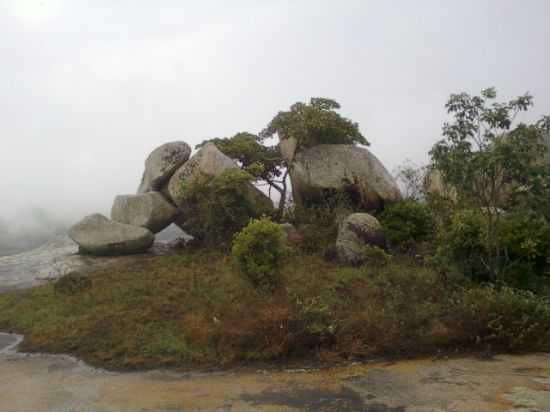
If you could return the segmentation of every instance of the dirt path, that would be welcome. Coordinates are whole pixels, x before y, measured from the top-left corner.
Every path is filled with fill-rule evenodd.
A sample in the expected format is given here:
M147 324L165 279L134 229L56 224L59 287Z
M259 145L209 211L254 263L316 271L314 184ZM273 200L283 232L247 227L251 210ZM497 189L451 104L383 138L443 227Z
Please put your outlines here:
M375 363L322 370L244 371L188 375L165 371L126 373L115 373L92 369L82 363L68 357L18 354L12 350L17 341L15 336L0 334L0 412L131 412L256 411L430 412L451 411L461 412L498 411L539 412L550 411L550 354L522 356L499 356L490 360L470 359L404 361L395 363Z

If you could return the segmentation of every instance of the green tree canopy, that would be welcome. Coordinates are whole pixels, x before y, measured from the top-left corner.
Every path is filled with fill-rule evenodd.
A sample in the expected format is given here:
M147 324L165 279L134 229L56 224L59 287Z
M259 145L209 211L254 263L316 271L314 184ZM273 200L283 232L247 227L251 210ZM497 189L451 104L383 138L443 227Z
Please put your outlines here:
M246 132L240 132L232 137L226 138L216 138L205 141L196 147L198 148L208 142L214 143L219 150L229 157L235 159L240 163L242 168L254 178L258 182L267 184L271 190L271 188L277 191L280 195L279 208L279 215L281 215L284 208L287 195L287 184L286 179L288 172L286 162L282 159L278 145L271 146L267 146L262 143L259 136Z
M516 125L514 121L519 113L529 110L533 103L532 95L526 94L504 103L495 102L496 92L493 87L482 91L480 96L472 96L466 93L452 94L445 107L453 120L443 125L443 138L431 149L433 167L441 172L444 182L455 188L458 197L459 207L481 211L486 225L484 239L487 256L483 263L493 279L499 278L507 263L507 253L499 237L502 224L502 211L528 213L550 217L550 167L543 161L546 148L542 141L543 133L548 131L550 124L549 118L545 117L533 124L520 123Z
M369 143L361 133L358 124L340 115L335 111L341 107L335 100L323 98L312 98L309 104L298 102L291 106L290 111L280 111L260 134L261 140L266 139L278 134L280 139L284 139L292 137L296 139L299 148L305 148L320 144L358 144L369 145Z

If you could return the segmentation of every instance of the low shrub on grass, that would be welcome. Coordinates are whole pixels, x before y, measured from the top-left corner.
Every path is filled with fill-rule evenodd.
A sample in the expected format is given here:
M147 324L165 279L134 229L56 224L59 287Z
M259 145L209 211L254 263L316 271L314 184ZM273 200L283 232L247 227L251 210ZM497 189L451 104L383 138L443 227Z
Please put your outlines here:
M455 318L459 323L456 327L463 330L463 338L474 340L478 344L485 344L501 350L519 350L523 351L536 350L550 350L550 301L529 291L515 289L508 287L498 288L490 285L463 290L456 294L452 306Z
M280 274L285 246L284 247L283 232L281 227L267 218L260 218L262 219L251 220L247 226L240 232L235 235L233 243L232 254L238 264L241 271L251 282L257 290L263 293L273 292L281 283Z

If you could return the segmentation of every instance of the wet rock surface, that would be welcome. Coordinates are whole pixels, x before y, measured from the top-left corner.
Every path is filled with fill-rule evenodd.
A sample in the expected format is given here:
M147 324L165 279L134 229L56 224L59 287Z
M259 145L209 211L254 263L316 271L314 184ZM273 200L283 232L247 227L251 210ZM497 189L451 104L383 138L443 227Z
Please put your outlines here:
M0 257L0 292L13 289L19 289L31 287L62 276L71 272L78 272L85 273L108 267L114 264L156 255L172 253L168 242L155 242L153 246L145 255L98 257L78 254L78 245L65 235L53 240L34 250L14 255Z
M405 361L393 363L381 362L318 370L238 370L210 373L179 373L175 371L111 372L94 369L70 357L53 355L28 355L0 349L0 410L14 412L31 411L60 412L67 411L105 412L230 411L409 412L550 411L550 354L542 354L523 356L499 356L491 360L468 358L462 359ZM0 345L11 340L0 333Z

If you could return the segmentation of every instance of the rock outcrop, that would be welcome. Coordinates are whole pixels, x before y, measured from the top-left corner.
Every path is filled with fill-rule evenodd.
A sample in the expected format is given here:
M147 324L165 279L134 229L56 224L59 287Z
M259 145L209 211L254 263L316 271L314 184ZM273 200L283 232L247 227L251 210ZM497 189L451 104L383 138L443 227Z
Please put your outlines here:
M181 166L172 176L163 192L178 206L181 204L181 191L183 182L189 182L202 175L209 176L216 176L229 169L235 168L239 168L238 164L233 160L224 154L212 143L206 143L200 150Z
M140 227L125 224L112 221L100 214L95 214L86 217L81 221L70 228L68 232L70 238L78 244L81 253L101 256L106 255L117 255L139 253L147 251L153 243L154 237L152 233L147 229Z
M115 198L111 212L111 218L113 221L130 225L143 227L148 229L154 233L158 233L175 221L178 214L178 210L164 198L162 194L158 192L148 192L135 195L120 195Z
M366 246L372 246L385 247L386 243L382 226L376 218L369 214L365 213L353 213L346 218L339 226L338 234L336 242L336 252L338 260L343 264L354 265L362 263L364 256L364 251Z
M344 191L349 194L352 200L359 209L370 211L382 208L385 203L401 200L401 195L397 185L393 178L378 159L367 149L351 145L319 145L296 152L290 171L294 199L298 203L307 204L322 201L333 192Z
M142 177L141 183L138 189L138 193L143 193L151 191L159 191L162 187L179 167L188 160L191 153L191 149L187 143L179 141L164 144L152 151L145 161L145 170Z

